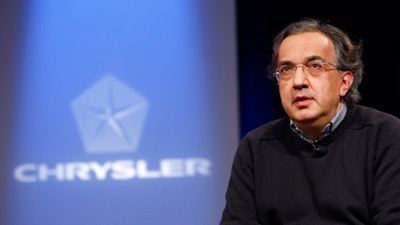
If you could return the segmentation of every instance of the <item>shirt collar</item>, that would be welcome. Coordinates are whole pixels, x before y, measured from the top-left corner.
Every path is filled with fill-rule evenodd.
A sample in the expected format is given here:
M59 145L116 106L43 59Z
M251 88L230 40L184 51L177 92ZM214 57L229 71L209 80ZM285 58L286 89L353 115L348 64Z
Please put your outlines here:
M321 132L320 137L315 141L318 141L322 139L328 135L336 129L340 123L345 117L347 111L347 107L346 104L342 104L342 105L339 111L334 117L326 126ZM301 129L298 128L294 123L292 119L290 119L290 126L293 131L301 138L305 140L310 143L313 143L314 141L308 138Z

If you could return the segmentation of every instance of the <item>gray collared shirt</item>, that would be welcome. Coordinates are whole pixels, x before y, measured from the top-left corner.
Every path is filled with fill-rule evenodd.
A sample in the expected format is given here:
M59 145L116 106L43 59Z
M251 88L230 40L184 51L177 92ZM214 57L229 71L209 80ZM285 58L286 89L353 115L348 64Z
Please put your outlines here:
M337 127L344 118L346 114L347 110L347 108L346 104L343 104L340 109L338 113L335 116L326 126L321 132L321 133L318 139L314 141L309 138L305 135L303 131L302 131L294 124L292 120L290 120L290 126L293 131L301 138L311 144L313 144L319 141L328 135L337 128Z

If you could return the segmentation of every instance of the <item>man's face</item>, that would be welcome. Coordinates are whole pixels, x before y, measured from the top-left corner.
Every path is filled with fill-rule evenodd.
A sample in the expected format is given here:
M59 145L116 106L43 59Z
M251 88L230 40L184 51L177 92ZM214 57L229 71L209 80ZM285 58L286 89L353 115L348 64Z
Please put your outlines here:
M278 80L280 97L283 107L288 115L295 123L298 127L304 131L308 129L317 129L322 130L326 125L335 115L343 102L343 98L350 87L353 80L352 74L348 71L344 72L336 70L335 66L336 64L334 48L332 41L320 32L306 32L301 34L291 35L284 39L279 48L278 53L278 66L282 65L297 66L294 70L294 74L287 79ZM328 62L334 65L325 64L326 71L322 71L316 76L311 75L305 70L305 66L300 67L315 60Z

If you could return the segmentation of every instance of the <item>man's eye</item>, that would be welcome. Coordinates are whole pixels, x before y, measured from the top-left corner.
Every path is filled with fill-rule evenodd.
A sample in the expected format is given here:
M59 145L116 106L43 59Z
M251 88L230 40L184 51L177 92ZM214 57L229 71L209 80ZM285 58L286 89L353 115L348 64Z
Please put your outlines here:
M316 61L312 62L311 62L307 64L307 67L311 69L321 69L322 67L322 63L318 62L314 62Z
M279 71L280 73L284 73L289 71L293 69L292 68L291 66L283 66L281 67L280 67Z

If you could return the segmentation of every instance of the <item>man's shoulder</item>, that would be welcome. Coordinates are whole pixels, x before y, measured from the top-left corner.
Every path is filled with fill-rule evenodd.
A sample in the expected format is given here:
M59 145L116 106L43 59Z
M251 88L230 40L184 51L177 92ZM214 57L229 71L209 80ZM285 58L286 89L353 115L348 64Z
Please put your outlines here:
M253 138L260 139L275 139L273 138L288 136L290 132L290 121L289 117L285 116L284 117L277 119L272 120L264 124L263 124L247 133L246 136L248 138L255 139Z
M387 112L378 109L373 107L363 105L359 105L354 108L354 114L353 121L357 124L365 126L366 125L380 126L385 125L383 126L399 127L400 129L400 119L396 116Z
M386 119L393 120L399 120L399 118L394 115L376 108L364 105L357 105L355 109L356 112L358 116L360 116L371 119L375 121L380 120L388 120Z

